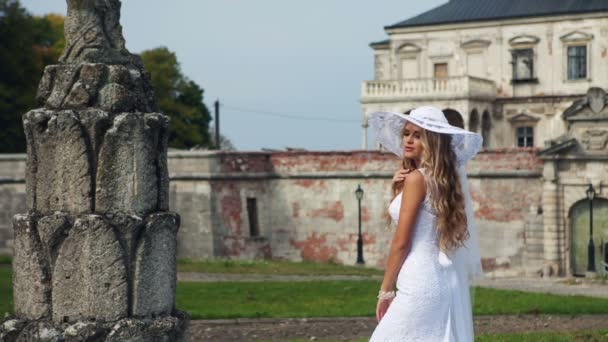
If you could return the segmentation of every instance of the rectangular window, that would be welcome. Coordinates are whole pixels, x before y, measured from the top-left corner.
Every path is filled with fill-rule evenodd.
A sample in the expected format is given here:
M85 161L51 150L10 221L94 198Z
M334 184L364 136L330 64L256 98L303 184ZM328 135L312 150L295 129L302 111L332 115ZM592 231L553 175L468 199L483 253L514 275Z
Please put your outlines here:
M518 127L516 128L516 132L517 146L520 147L532 147L534 146L533 135L533 127L527 126L525 127Z
M512 55L512 62L513 72L512 77L513 81L529 81L534 79L533 49L519 49L511 51Z
M258 221L257 206L257 202L256 198L247 198L247 209L249 221L250 231L250 236L252 237L256 237L260 236Z
M434 84L435 90L445 90L447 86L448 68L448 67L447 63L437 63L435 64L434 65Z
M568 80L586 79L587 75L587 46L570 46L567 50L567 74Z
M434 78L439 79L447 78L448 76L448 67L447 63L438 63L434 64Z

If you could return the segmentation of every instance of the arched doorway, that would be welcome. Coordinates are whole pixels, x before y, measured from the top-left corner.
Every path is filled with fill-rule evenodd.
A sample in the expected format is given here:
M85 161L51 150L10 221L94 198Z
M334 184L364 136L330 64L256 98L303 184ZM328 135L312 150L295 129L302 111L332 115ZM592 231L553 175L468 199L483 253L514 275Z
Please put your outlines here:
M477 110L475 109L473 109L470 114L469 119L469 131L476 132L480 131L479 130L479 115Z
M490 134L492 123L491 125L491 120L489 112L486 109L483 113L481 120L481 134L483 138L483 147L489 147L490 145Z
M450 124L457 127L464 128L464 121L462 116L459 112L455 110L450 108L445 108L447 109L443 109L443 112L446 117L446 118Z
M589 216L590 209L588 200L581 200L572 206L569 212L571 231L571 251L570 255L572 273L576 275L584 275L587 269L589 237L590 233ZM603 265L605 249L602 245L608 243L608 199L596 198L593 203L593 239L595 247L595 263L598 274L607 274Z

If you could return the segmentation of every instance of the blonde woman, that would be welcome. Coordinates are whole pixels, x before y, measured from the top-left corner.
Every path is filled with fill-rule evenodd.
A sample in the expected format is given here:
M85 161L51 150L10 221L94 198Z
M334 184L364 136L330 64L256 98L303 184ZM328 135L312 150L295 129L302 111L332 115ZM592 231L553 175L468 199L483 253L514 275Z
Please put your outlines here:
M403 170L411 170L406 176L399 172L394 175L393 184L403 184L401 189L394 189L394 198L390 204L388 210L395 227L387 261L384 278L379 291L376 315L379 323L369 341L473 341L473 328L469 287L470 281L481 274L480 260L464 168L464 164L478 152L482 145L482 139L480 135L450 125L441 110L433 107L421 107L414 110L408 115L387 112L373 113L368 120L378 139L384 147L403 158Z

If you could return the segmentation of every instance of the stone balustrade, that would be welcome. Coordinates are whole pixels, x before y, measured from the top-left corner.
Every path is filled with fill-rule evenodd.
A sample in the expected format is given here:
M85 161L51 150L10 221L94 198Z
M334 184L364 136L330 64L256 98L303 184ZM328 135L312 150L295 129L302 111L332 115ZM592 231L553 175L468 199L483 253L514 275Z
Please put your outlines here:
M471 76L460 76L458 77L436 78L423 78L398 80L368 81L363 82L362 87L362 102L372 102L375 100L380 100L385 101L393 98L398 99L417 99L464 98L495 99L497 94L495 82Z

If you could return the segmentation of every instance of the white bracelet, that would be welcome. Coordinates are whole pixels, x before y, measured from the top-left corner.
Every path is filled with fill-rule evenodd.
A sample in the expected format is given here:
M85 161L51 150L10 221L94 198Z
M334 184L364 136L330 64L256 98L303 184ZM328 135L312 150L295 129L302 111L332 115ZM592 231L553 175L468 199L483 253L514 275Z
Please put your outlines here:
M386 300L394 298L396 296L395 291L384 291L380 290L378 294L377 298L381 300Z

